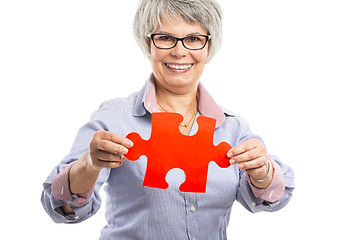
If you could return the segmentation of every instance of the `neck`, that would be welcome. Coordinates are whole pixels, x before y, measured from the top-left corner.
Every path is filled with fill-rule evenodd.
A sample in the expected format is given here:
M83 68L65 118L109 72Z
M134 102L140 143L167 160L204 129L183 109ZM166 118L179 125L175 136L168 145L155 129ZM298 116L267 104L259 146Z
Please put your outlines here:
M161 86L156 86L156 96L158 104L160 110L166 112L175 112L180 114L183 116L183 120L179 128L180 132L185 135L189 135L190 131L195 120L195 116L198 110L198 107L196 95L196 89L193 91L186 94L175 94L166 90L166 89L159 87Z
M190 92L183 94L177 94L169 91L161 87L160 85L156 84L156 97L161 111L172 112L180 113L186 120L190 115L190 119L193 115L193 114L197 112L197 110L196 89Z

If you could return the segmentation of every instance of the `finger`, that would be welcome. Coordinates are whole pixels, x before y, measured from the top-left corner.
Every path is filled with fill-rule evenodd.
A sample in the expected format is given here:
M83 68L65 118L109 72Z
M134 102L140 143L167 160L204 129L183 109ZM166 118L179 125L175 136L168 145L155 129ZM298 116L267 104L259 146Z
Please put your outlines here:
M98 152L95 157L96 157L97 160L105 162L123 162L125 159L126 158L122 155L109 153L104 151L98 151Z
M267 161L267 158L263 156L262 156L253 160L245 162L240 163L239 165L239 169L249 170L252 169L260 168L266 165Z
M253 149L262 144L260 140L255 138L254 138L247 140L233 148L229 150L227 156L231 158L232 157L243 153Z
M249 175L250 175L257 179L261 179L265 177L267 175L268 171L268 167L269 166L265 165L263 167L252 169L248 169L244 171Z
M261 150L257 148L250 150L239 155L236 155L230 159L230 163L231 165L239 163L247 162L258 158L262 156L263 156L263 154Z
M100 169L107 168L115 168L119 167L124 163L122 162L114 162L104 161L98 160L95 165L96 165L96 167Z
M118 144L108 140L99 140L97 144L97 148L100 150L108 152L115 154L121 153L119 154L127 154L128 152L128 148L120 144Z
M110 141L124 146L128 148L131 148L133 146L133 142L130 140L114 133L109 132L105 131L102 131L101 134L101 139L109 140Z

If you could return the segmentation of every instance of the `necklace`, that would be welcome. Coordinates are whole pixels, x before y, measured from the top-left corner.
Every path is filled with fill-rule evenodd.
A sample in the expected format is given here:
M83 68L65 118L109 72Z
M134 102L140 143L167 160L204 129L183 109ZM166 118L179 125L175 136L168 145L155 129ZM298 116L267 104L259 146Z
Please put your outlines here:
M185 124L180 123L180 127L182 127L187 128L189 125L194 119L196 117L197 111L196 111L192 118L191 117L190 121ZM168 112L168 111L164 109L160 103L159 104L158 99L157 101L156 99L157 103L162 110L162 111L167 112Z

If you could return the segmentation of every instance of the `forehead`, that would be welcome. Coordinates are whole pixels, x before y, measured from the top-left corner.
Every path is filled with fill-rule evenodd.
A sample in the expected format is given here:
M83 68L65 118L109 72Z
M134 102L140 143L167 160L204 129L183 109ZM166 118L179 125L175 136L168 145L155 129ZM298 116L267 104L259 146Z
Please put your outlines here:
M201 27L201 25L197 23L190 23L186 21L181 17L176 18L166 17L165 18L161 17L158 26L155 31L156 32L169 33L176 36L181 37L186 36L190 34L207 34L207 31Z

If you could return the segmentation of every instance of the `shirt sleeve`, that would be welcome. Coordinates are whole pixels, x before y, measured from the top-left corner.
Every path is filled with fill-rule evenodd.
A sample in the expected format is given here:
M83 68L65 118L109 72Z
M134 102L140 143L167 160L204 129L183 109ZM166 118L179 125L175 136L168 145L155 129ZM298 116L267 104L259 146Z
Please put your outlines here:
M51 185L51 189L55 198L61 200L70 202L73 201L75 206L80 206L86 203L87 202L94 191L95 185L90 189L86 192L82 194L73 194L70 189L69 174L74 162L73 162L69 164L68 164L65 169L56 176Z
M284 194L285 188L283 175L282 170L278 164L276 162L269 158L272 164L274 173L273 172L273 177L272 181L269 186L265 189L260 189L253 185L250 179L250 177L248 174L248 181L253 192L255 197L260 198L264 200L272 203L278 201Z
M70 153L55 167L43 183L43 190L41 196L41 201L44 209L53 221L57 223L77 223L85 220L95 214L99 209L101 205L101 200L99 192L101 187L107 180L110 174L111 169L103 169L101 170L95 185L89 192L79 195L72 194L69 187L68 177L69 171L73 163L86 153L89 149L89 145L95 132L100 130L116 132L113 121L113 112L110 108L109 104L106 103L101 105L99 109L93 113L90 121L80 128L76 137ZM70 204L71 207L75 214L67 215L60 208L66 204Z
M279 210L285 206L291 199L294 188L294 173L291 167L288 166L279 160L275 155L268 155L274 167L274 177L272 183L265 189L259 189L252 185L252 184L244 170L239 170L239 184L236 199L248 210L254 213L262 211L266 211L270 212ZM239 144L249 139L254 138L261 140L265 147L265 144L261 137L252 133L247 122L240 118L240 136L237 144Z
M280 175L275 176L281 178L280 173L282 174L283 182L274 179L268 188L261 190L257 189L253 186L249 180L247 175L244 170L240 170L239 173L240 177L239 186L237 197L237 201L241 203L247 210L254 213L262 211L273 212L281 209L290 201L294 188L294 174L292 169L288 166L281 162L274 156L269 156L276 165L274 164L276 174ZM278 196L275 194L280 194Z

